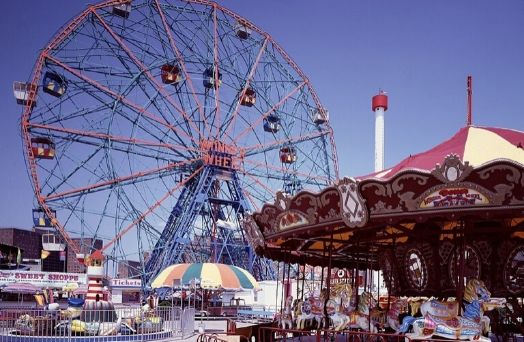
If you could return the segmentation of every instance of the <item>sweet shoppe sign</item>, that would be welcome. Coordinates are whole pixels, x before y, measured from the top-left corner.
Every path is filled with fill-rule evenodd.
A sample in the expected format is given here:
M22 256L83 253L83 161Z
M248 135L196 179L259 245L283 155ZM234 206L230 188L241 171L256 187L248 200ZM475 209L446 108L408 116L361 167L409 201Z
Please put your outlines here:
M86 284L86 274L70 273L48 272L25 271L11 270L0 270L0 285L6 285L17 282L30 283L38 287L60 288L71 282L82 284Z

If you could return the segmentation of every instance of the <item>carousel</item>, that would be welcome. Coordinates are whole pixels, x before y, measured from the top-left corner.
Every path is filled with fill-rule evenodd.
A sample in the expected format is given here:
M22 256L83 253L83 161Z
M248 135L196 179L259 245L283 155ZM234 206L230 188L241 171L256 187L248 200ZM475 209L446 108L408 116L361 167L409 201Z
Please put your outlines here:
M390 324L398 332L411 332L410 338L427 338L433 335L457 339L482 339L489 328L482 325L490 308L496 317L491 319L492 330L506 329L497 315L504 312L504 322L522 334L524 283L524 132L510 129L476 126L468 124L449 139L425 152L409 156L393 167L377 173L355 178L345 178L317 193L301 192L293 196L278 192L274 204L266 204L246 222L246 228L259 254L271 259L291 264L320 266L330 269L344 269L354 275L371 270L380 270L388 290L388 311L393 307L394 298L431 297L446 301L432 301L421 309L423 318L416 318L412 312L406 320ZM327 272L326 292L333 295L329 279L331 272ZM355 286L355 276L348 283ZM343 306L339 295L338 305Z

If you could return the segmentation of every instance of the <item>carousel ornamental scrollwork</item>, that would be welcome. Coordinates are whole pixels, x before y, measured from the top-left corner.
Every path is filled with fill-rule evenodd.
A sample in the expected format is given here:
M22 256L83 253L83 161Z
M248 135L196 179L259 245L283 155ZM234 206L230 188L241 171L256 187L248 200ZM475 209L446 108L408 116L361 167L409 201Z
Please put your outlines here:
M350 228L361 227L365 225L368 221L368 212L366 207L364 198L358 190L358 185L356 179L345 177L338 182L337 187L340 194L340 200L341 216L345 224Z
M463 163L460 159L458 155L454 154L449 154L444 160L443 165L437 164L431 174L444 183L453 183L462 181L472 172L473 168L467 161Z
M246 234L247 239L254 249L265 247L264 246L264 238L260 230L254 220L251 214L248 214L241 222L242 225Z

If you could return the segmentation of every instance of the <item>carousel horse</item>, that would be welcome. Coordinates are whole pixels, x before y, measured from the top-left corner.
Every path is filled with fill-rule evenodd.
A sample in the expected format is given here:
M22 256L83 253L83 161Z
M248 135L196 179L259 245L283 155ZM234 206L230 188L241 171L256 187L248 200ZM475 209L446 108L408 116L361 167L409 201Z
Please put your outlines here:
M344 312L347 312L349 307L352 290L351 286L348 284L341 283L333 286L331 292L331 297L326 303L329 322L330 327L336 331L340 331L346 328L350 320L349 316Z
M487 289L482 281L475 279L470 279L466 286L463 298L464 308L464 312L462 316L458 316L458 303L452 302L441 302L434 300L428 301L422 304L420 308L423 317L417 318L410 316L405 317L399 331L405 333L412 326L414 331L405 335L411 339L427 339L435 336L453 339L470 340L477 340L490 342L490 339L482 335L486 320L483 315L483 307L486 307L485 303L490 303L490 293ZM491 305L495 307L496 303Z
M281 312L277 315L277 318L278 326L283 329L292 329L293 325L293 307L292 309L293 302L293 298L292 296L288 296L285 302L285 305Z
M293 322L296 323L296 319L301 313L301 306L303 302L301 299L298 298L294 300L292 307L293 313L292 311L293 317Z
M356 329L360 329L374 333L377 333L377 328L370 319L370 307L374 307L376 303L371 293L367 291L365 291L360 295L357 310L353 311L349 315L349 322L347 326L349 328Z
M298 309L299 309L296 316L296 324L297 328L303 330L307 330L318 329L322 327L323 320L324 314L323 310L325 301L328 296L327 289L323 289L320 294L319 298L310 297L304 301L297 303Z
M343 304L343 311L347 312L351 311L350 306L350 302L353 292L353 290L351 284L345 283L339 283L332 286L330 292L330 297L333 298L339 298L341 301L342 306Z
M387 323L388 327L395 331L399 331L400 325L399 317L401 313L405 312L408 303L406 299L397 298L390 303L390 307L387 313L386 318Z
M491 298L489 302L484 302L482 306L482 309L484 312L506 307L507 303L505 298ZM487 316L483 315L481 318L481 324L482 332L484 336L488 336L489 332L491 332L491 325L490 318Z
M296 318L295 320L297 329L304 330L308 330L319 329L322 325L322 317L313 310L313 306L315 301L315 299L307 299L304 301L299 301L297 304Z
M420 309L421 305L429 300L427 299L429 298L421 297L413 297L408 299L408 304L410 311L410 315L414 317L416 317L421 316Z

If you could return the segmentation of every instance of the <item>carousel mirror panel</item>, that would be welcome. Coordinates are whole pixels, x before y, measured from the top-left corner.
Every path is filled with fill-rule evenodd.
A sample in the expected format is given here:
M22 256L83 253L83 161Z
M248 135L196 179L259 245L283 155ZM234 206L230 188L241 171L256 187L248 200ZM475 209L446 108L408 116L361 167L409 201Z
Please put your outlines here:
M481 279L481 265L479 255L475 249L472 246L468 245L463 249L462 257L463 263L463 269L462 284L464 287L469 279ZM460 272L461 252L461 248L457 246L454 250L451 256L448 269L450 278L453 285L455 288L459 282L460 284Z
M426 263L422 254L419 250L415 249L410 249L406 254L405 266L406 277L409 285L413 288L421 291L425 289L427 285L428 281L428 272L427 268Z
M510 253L505 265L504 270L504 282L506 287L509 292L513 293L517 293L521 291L524 286L524 246L518 246Z

